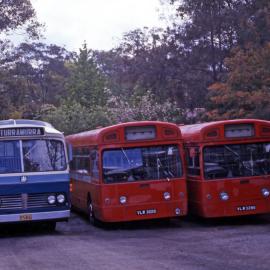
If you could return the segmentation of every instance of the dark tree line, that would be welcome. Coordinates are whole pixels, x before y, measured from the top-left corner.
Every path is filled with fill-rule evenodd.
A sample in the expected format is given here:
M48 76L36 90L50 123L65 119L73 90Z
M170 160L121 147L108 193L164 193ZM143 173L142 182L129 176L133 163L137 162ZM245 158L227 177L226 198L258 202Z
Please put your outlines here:
M0 40L0 90L1 94L0 105L0 119L13 118L37 118L47 104L59 105L61 98L65 97L66 93L64 80L69 76L69 72L66 66L66 62L72 59L73 54L58 46L54 45L47 45L37 41L42 30L42 25L37 21L35 12L29 0L2 0L0 3L0 33L7 34L18 31L28 37L28 42L23 43L15 47L8 39L8 34L5 39Z
M34 10L29 0L1 0L0 5L0 34L22 31L28 36L28 41L15 47L7 38L0 40L0 118L31 118L48 120L67 133L123 121L151 119L179 122L193 122L211 119L246 117L258 117L269 119L270 104L269 97L270 13L270 4L268 0L162 0L164 5L172 5L174 9L174 17L179 18L165 29L136 29L124 34L119 45L108 51L93 51L84 44L77 54L55 45L48 45L41 42L39 38L43 26L37 21ZM264 106L257 106L260 102Z
M122 43L116 48L108 52L97 52L97 62L108 79L110 87L115 95L120 94L130 96L137 92L141 93L147 90L152 92L159 103L167 99L177 102L178 106L184 110L184 122L197 121L203 119L213 119L218 116L210 113L221 105L226 112L227 104L222 102L218 103L212 98L213 92L213 87L209 90L211 85L227 81L230 69L229 58L233 58L236 50L246 51L250 47L261 49L269 42L269 1L241 0L163 0L163 3L168 5L172 4L175 8L175 16L181 19L166 29L138 29L125 34L122 39ZM193 119L188 117L188 112L192 112L197 108L203 108L207 111L203 116L199 115ZM229 117L221 112L218 118ZM260 117L268 118L267 114L260 113ZM241 115L230 115L235 118ZM254 117L259 116L254 112ZM248 63L241 63L248 66ZM219 92L214 93L219 96Z

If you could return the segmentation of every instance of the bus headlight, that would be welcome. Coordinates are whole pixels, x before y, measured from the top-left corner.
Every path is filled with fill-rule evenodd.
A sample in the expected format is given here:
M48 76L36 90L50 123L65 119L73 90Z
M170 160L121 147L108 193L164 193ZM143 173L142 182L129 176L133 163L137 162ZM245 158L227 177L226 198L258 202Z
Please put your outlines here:
M125 196L121 196L119 200L121 204L125 204L127 202L127 198Z
M221 200L226 201L229 199L229 195L225 192L221 192L220 195Z
M57 202L61 204L65 202L65 196L63 194L59 194L58 196L57 194Z
M50 204L54 204L56 202L56 198L55 195L52 195L48 196L48 203Z
M265 188L264 187L261 191L263 196L266 197L268 197L270 194L269 190Z
M169 192L164 192L163 196L165 200L170 200L171 196Z
M181 213L181 212L180 208L176 208L175 210L175 214L178 215L182 214Z

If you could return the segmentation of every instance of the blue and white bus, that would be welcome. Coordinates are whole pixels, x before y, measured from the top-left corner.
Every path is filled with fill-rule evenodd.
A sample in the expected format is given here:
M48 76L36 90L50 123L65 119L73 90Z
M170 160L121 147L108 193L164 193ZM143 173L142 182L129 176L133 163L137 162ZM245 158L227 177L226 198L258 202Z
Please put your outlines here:
M21 119L23 120L6 120L0 121L0 223L17 222L43 221L47 223L50 229L54 229L57 221L67 221L70 215L69 175L68 168L67 153L63 134L54 128L48 123L40 121Z

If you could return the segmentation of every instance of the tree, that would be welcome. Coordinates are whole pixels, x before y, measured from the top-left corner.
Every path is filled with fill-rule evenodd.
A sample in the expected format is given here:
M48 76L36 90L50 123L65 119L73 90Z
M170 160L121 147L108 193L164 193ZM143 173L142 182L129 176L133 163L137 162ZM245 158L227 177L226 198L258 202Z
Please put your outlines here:
M134 93L135 94L128 99L124 99L121 97L111 96L108 102L108 117L112 124L132 121L153 120L176 122L183 123L183 110L180 109L175 102L171 102L167 100L163 101L163 103L158 103L156 100L154 95L148 90L144 95Z
M94 129L98 126L103 125L109 125L109 118L107 114L107 109L105 105L107 101L106 82L94 60L93 52L87 48L87 44L84 44L82 49L80 49L80 53L72 60L68 61L67 66L69 73L66 84L65 85L67 94L64 96L59 106L46 110L41 113L41 119L46 120L54 124L55 127L63 131L67 134L78 132L85 130Z
M8 75L7 72L0 70L0 96L1 94L0 103L0 119L4 119L8 118L9 115L12 107L10 103L10 99L6 87L5 89L5 84L8 79Z
M66 95L65 81L69 75L69 71L65 64L72 58L72 54L68 52L64 49L55 45L46 45L42 43L21 43L18 47L12 48L3 61L3 66L6 70L1 73L5 75L5 79L2 80L2 88L11 107L17 117L37 118L41 107L46 104L51 104L55 106L60 105L61 101ZM6 110L5 115L10 115Z
M40 35L39 31L41 26L36 19L35 12L31 4L30 0L2 0L0 3L0 32L1 36L0 41L0 83L1 99L0 119L11 117L21 117L23 111L22 107L29 109L32 105L27 106L22 99L27 96L27 88L30 84L26 83L26 80L20 76L16 76L12 71L14 71L14 65L10 61L14 48L12 44L8 39L8 34L14 34L15 31L24 31L27 33L28 37L37 39Z
M245 115L246 109L241 114L238 109L238 105L245 100L240 98L244 93L240 94L241 88L237 89L240 101L234 96L235 92L231 92L230 87L230 82L226 79L231 76L234 72L231 68L237 68L237 64L233 67L226 65L225 58L232 57L231 52L237 48L244 51L251 46L255 48L262 46L265 42L270 41L270 14L270 2L265 0L260 1L252 0L215 0L211 1L205 0L163 0L166 4L174 5L176 15L182 19L182 23L176 22L169 31L176 44L183 48L187 53L188 67L193 67L193 73L189 72L183 73L190 76L190 81L194 82L194 78L203 78L201 86L201 91L198 84L189 84L190 90L187 95L190 99L190 104L196 103L196 96L200 95L200 99L204 101L203 95L206 97L208 85L212 85L210 88L210 102L214 103L209 105L211 119L223 117L235 117L241 115ZM251 105L242 105L249 111L254 111L252 100L258 99L259 92L250 93L248 98L244 99L250 101ZM232 110L227 110L229 106ZM202 76L198 73L199 69ZM196 71L196 64L198 68Z
M91 108L97 106L104 106L106 102L106 83L105 79L102 75L94 61L93 56L93 51L88 49L86 44L83 44L83 48L80 51L79 55L76 57L75 61L69 64L70 73L71 75L67 83L68 92L70 100L73 100L86 107L87 108Z
M53 126L62 131L67 135L87 130L95 129L99 126L105 126L110 123L108 117L106 110L100 107L95 107L95 109L89 109L79 103L75 101L67 102L69 101L64 101L59 107L55 108L42 108L47 110L42 111L45 113L40 117L45 121L47 121L53 124Z
M263 47L259 47L250 45L244 49L239 48L235 50L233 56L227 59L226 62L229 72L226 81L222 83L216 83L210 86L209 91L209 100L210 98L208 117L210 120L223 119L246 118L257 118L270 119L270 48L270 43L266 43Z
M223 72L223 60L226 55L226 53L233 45L233 34L228 31L232 31L227 23L231 20L229 11L230 7L224 3L227 1L215 0L211 1L205 0L195 0L193 1L189 0L179 1L175 0L169 2L176 5L176 11L178 16L182 18L182 25L175 25L171 32L178 32L180 41L184 46L195 54L198 61L204 61L208 64L208 68L211 72L212 76L212 81L216 81L219 79L219 75ZM226 38L226 36L230 36L230 38ZM201 55L201 59L197 56Z
M197 57L192 57L192 52L184 48L175 37L178 33L173 33L158 29L151 29L146 28L139 29L126 33L118 47L108 52L95 52L95 58L98 66L105 75L108 82L108 87L115 96L121 95L128 98L138 91L144 94L149 90L154 95L157 102L161 103L165 100L169 100L172 102L176 102L179 107L184 108L189 108L202 107L207 86L211 80L209 71L206 64L202 61L198 61Z
M236 17L238 22L237 27L237 31L238 41L237 45L244 49L246 45L252 44L256 46L261 46L270 41L270 4L268 0L262 0L258 1L254 0L247 1L240 1L244 3L238 10L238 16Z
M66 91L65 84L66 80L69 76L69 70L66 64L74 58L74 54L59 46L51 44L50 46L43 43L22 43L14 50L12 56L9 60L12 65L11 73L17 76L15 77L21 77L30 81L37 86L38 90L37 93L33 93L32 97L38 105L49 104L60 105L60 98L64 98L66 95Z
M6 32L13 31L20 28L24 26L26 31L30 37L35 38L39 37L39 29L41 24L37 22L36 17L35 11L32 6L30 0L2 0L0 3L0 32Z

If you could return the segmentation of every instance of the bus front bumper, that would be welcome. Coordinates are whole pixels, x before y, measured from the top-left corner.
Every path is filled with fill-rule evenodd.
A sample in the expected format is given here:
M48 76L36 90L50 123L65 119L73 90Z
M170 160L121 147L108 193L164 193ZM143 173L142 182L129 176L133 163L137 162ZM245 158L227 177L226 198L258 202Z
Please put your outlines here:
M207 218L229 217L236 216L252 215L261 214L266 214L270 213L270 201L268 197L264 199L260 199L242 200L230 202L229 201L225 202L212 203L212 204L209 203L204 205L202 204L193 204L190 208L191 212L200 216Z
M60 211L40 212L29 212L17 214L4 214L0 215L0 223L17 222L22 222L41 221L51 221L49 220L58 221L62 221L67 220L70 216L70 210L62 210Z
M130 221L151 219L170 218L185 216L187 213L187 205L186 201L168 201L170 202L154 203L138 204L132 205L110 206L99 208L97 214L97 218L104 222L121 222ZM176 208L180 212L176 214Z

